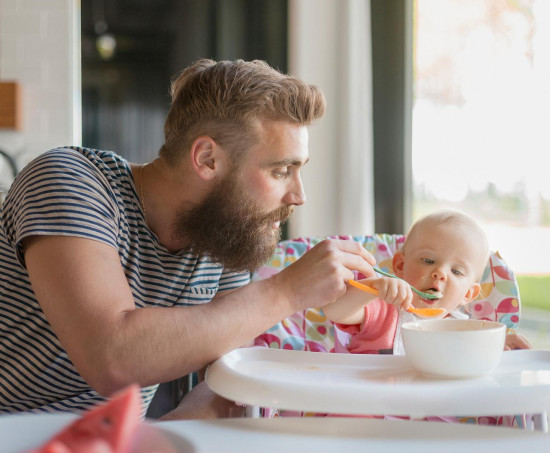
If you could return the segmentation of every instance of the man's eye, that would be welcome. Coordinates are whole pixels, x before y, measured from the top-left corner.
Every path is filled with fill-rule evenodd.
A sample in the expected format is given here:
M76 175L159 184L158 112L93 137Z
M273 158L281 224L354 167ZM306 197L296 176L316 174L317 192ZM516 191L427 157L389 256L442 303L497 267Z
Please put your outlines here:
M290 174L288 167L285 167L285 168L274 170L273 175L279 178L283 178L289 176Z

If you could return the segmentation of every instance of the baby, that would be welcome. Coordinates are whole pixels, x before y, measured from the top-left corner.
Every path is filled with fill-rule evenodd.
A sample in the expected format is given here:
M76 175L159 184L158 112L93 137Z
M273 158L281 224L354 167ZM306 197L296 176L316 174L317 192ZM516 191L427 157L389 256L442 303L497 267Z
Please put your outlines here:
M378 290L378 296L371 295L350 286L342 298L323 308L324 313L335 325L335 352L403 354L398 325L414 316L401 310L412 306L418 308L443 308L446 316L461 318L467 317L459 308L476 299L480 292L481 287L479 282L489 257L489 247L486 235L476 221L462 212L451 210L441 210L425 216L413 225L401 249L393 255L393 272L403 280L387 277L376 277L365 279L360 282ZM522 349L532 347L522 335L509 334L506 343L506 349ZM422 299L411 290L410 285L421 291L440 295L440 299L430 300Z

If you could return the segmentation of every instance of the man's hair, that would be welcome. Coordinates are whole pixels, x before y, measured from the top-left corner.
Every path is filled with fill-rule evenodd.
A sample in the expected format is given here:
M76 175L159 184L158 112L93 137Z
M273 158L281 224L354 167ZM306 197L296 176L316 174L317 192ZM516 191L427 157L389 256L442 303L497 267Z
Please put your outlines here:
M325 110L325 99L320 89L291 76L283 74L262 61L256 60L248 62L241 60L216 62L209 59L201 59L186 69L173 80L171 86L172 103L164 126L165 142L160 151L160 155L171 163L176 163L190 148L194 140L201 135L207 135L231 152L235 159L257 141L255 131L258 120L284 121L306 126L322 116Z

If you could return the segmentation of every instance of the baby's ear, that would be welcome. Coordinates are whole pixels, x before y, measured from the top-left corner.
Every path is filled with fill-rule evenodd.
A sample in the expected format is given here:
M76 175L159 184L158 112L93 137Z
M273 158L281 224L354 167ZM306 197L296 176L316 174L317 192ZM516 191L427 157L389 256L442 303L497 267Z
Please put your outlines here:
M482 286L478 283L474 283L469 289L465 295L463 305L468 303L476 299L480 293L481 287Z
M404 267L404 255L401 251L397 251L394 255L392 261L392 265L395 276L396 274L399 278L403 275Z

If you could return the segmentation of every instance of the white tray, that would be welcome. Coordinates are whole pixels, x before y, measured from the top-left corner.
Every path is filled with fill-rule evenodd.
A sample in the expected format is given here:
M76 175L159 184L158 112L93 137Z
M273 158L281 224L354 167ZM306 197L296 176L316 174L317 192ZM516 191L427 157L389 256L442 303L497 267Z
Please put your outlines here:
M550 351L529 350L505 351L498 367L493 373L474 379L439 379L422 375L411 366L405 356L338 354L258 348L246 348L233 350L209 366L206 376L207 385L216 393L228 399L248 405L292 410L346 414L379 414L404 415L413 417L442 416L510 415L525 413L541 413L550 409Z

